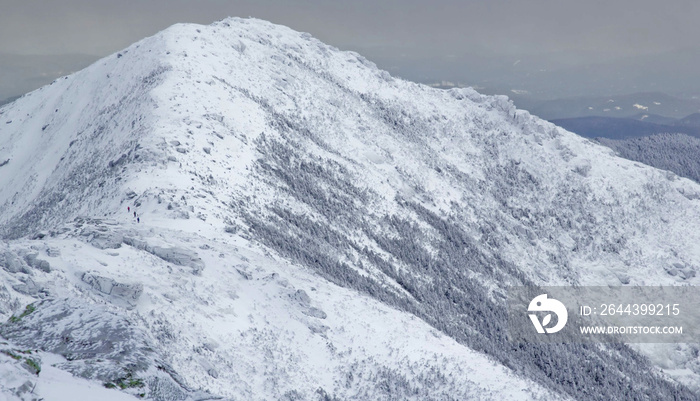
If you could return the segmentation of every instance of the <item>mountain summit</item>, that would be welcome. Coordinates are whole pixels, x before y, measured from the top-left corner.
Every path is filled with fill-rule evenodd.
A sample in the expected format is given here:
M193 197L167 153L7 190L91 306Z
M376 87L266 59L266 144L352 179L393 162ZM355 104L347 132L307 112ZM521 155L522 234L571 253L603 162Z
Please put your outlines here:
M9 320L0 326L2 348L0 389L13 397L29 397L22 385L34 382L43 397L67 384L93 395L95 381L114 397L135 395L155 399L472 399L697 399L697 347L684 346L671 364L662 351L615 346L509 344L506 334L504 288L513 285L697 285L700 262L700 185L672 174L617 157L609 150L513 107L506 97L481 95L470 89L440 90L394 78L356 53L340 51L305 34L260 20L231 18L209 25L179 24L0 108L0 234L6 241L0 257L0 314ZM43 370L29 379L20 364L43 360ZM654 364L676 368L677 379L662 373Z

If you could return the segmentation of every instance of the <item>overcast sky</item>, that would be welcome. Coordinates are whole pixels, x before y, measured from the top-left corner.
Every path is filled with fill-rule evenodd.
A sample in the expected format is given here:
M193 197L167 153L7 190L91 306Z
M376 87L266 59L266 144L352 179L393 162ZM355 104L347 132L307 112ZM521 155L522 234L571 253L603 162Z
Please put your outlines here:
M700 30L700 1L696 0L489 0L373 1L271 0L244 1L204 0L196 1L174 0L0 0L0 52L30 54L82 53L104 55L114 52L143 37L151 35L176 22L208 23L229 16L254 16L310 33L324 41L342 48L384 47L403 48L407 53L416 55L461 53L479 48L502 54L551 52L564 50L605 52L625 55L660 52L673 49L699 46Z

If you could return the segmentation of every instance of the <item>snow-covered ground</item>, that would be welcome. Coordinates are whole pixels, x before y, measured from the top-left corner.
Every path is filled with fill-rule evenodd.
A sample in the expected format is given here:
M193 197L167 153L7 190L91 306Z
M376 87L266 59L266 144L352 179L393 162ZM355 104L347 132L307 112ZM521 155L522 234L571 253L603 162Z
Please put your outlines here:
M17 320L0 325L0 333L13 347L41 349L46 367L33 381L48 401L62 371L93 380L87 388L124 387L123 394L160 399L223 397L234 399L531 399L619 397L617 380L630 380L659 398L672 392L653 380L652 368L632 357L609 358L616 376L610 383L590 382L579 359L593 361L606 351L577 348L548 353L503 343L501 323L492 321L503 306L500 296L507 285L529 283L555 285L696 285L700 254L700 187L689 180L614 156L611 151L514 108L505 97L483 96L470 89L439 90L393 78L356 53L339 51L305 34L262 21L233 18L209 25L179 24L0 108L0 233L6 241L0 254L0 315ZM697 358L691 345L671 362L655 358L672 375L697 388ZM29 303L36 309L19 318ZM549 363L566 371L548 372Z
M71 364L54 354L41 353L42 370L38 377L10 381L6 387L29 380L37 386L33 392L47 400L63 400L71 386L91 394L93 399L128 399L103 385L113 382L96 372L93 382L72 378L65 370L85 374L87 367L96 363L93 356L74 358L89 351L67 350L50 335L36 341L32 328L50 325L60 327L56 331L89 337L96 328L89 311L114 314L127 325L144 329L157 364L167 362L191 390L201 390L232 399L313 399L319 388L343 399L374 399L386 397L385 390L375 388L381 380L392 386L391 374L419 387L414 395L395 389L405 399L421 399L421 394L442 400L449 397L503 400L553 399L558 397L510 371L483 354L467 349L412 315L396 311L371 298L334 285L305 270L266 255L262 249L239 237L195 234L160 227L154 231L131 228L119 235L138 236L151 245L195 249L206 267L196 275L190 266L177 266L136 247L125 245L117 249L100 249L85 242L90 238L65 234L53 239L13 241L8 252L37 251L41 259L50 263L50 273L31 269L30 278L41 290L39 298L57 300L80 299L86 312L41 315L42 310L57 307L35 302L37 310L21 318L22 329L8 335L20 343L15 349L41 344L48 350L73 355ZM143 284L143 291L131 307L110 285L109 292L85 280L86 274L126 285ZM126 389L133 395L160 396L149 380L155 366L146 366L144 370L133 370L133 377L143 379L146 388ZM3 282L8 286L21 285L24 274L11 275L2 270ZM126 338L114 340L114 347L128 349ZM30 297L23 297L21 303L33 301ZM87 327L87 332L79 333L78 327Z

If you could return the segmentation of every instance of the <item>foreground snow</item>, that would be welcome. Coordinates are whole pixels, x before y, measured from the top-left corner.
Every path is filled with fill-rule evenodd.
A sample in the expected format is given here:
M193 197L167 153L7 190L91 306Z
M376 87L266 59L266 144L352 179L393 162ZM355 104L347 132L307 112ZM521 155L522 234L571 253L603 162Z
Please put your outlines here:
M260 400L289 397L312 398L321 391L345 399L377 399L395 391L403 399L421 399L472 398L502 400L554 399L558 397L509 371L482 354L472 351L440 333L412 315L401 313L367 297L334 285L288 263L263 254L263 250L236 236L214 239L216 233L192 233L162 228L157 231L103 224L124 235L138 236L153 246L187 247L196 249L206 267L200 274L193 274L190 266L177 266L145 251L126 245L116 249L99 249L85 242L88 237L14 241L8 251L18 253L28 249L39 250L39 257L50 263L51 273L33 271L31 276L45 299L80 298L88 310L100 308L123 317L128 324L146 332L157 355L154 359L169 364L191 390L205 390L209 394L236 399ZM42 370L38 377L26 378L36 385L35 393L48 400L79 399L131 399L126 395L103 387L105 378L90 382L75 378L65 371L66 359L42 352ZM127 284L143 283L143 292L133 306L125 306L123 298L103 292L82 280L87 273ZM398 377L415 387L410 395L407 388L377 389L379 382L396 387ZM51 324L64 327L71 326L74 316L56 318ZM22 318L24 324L40 314L46 304L36 303L38 310ZM3 281L11 286L20 281L3 270ZM133 374L147 382L153 366ZM129 394L154 396L142 388L126 389ZM17 338L23 346L32 345L32 333ZM86 367L95 361L88 358L82 361ZM83 371L74 364L68 370ZM80 394L90 394L88 398L76 397ZM24 302L34 301L28 297L23 297Z

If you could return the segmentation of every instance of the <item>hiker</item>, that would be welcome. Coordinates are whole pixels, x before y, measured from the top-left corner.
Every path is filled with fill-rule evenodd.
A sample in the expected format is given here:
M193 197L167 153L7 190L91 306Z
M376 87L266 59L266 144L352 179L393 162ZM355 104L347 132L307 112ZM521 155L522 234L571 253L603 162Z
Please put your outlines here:
M137 217L137 223L140 223L140 217Z
M127 207L128 212L130 212L130 206Z
M135 218L136 217L137 217L136 211L133 212Z

